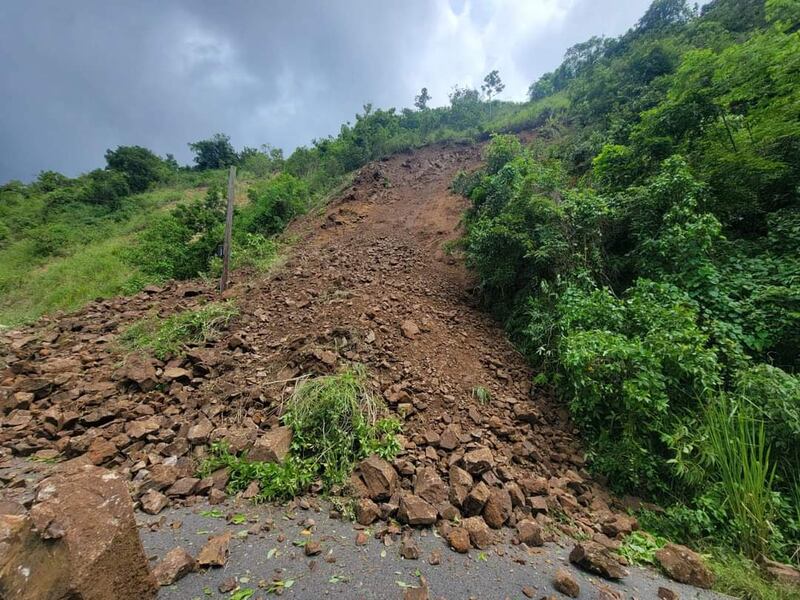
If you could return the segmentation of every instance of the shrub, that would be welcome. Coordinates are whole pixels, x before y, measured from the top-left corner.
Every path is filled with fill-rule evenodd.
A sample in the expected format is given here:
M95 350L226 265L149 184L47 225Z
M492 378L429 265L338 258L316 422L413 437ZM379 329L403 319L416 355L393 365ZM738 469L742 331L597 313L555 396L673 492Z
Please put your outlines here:
M293 430L293 437L290 454L281 464L270 464L252 461L230 454L224 446L217 445L212 450L212 457L201 467L201 473L206 474L225 465L232 471L229 489L233 492L242 490L255 480L260 484L259 501L290 498L305 490L315 478L320 477L326 489L344 483L358 460L372 454L377 454L391 461L401 448L395 436L400 430L400 421L385 417L385 407L369 388L365 368L354 366L338 374L301 380L284 406L283 422Z
M169 173L169 168L163 160L151 151L141 146L120 146L115 150L107 150L105 156L108 169L124 174L131 191L135 193L143 192L154 183L165 180Z
M289 174L283 173L265 182L256 184L247 191L251 204L241 212L236 226L248 232L269 236L281 232L292 218L304 211L310 198L308 187L305 182Z

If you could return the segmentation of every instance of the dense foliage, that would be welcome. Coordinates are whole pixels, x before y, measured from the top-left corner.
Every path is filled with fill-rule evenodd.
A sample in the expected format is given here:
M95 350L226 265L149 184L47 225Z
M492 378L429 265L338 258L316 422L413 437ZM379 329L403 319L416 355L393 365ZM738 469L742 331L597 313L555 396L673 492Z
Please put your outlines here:
M569 50L562 66L530 86L532 100L564 95L570 101L524 150L513 136L497 135L487 148L485 170L458 176L453 187L472 198L466 243L467 258L480 276L482 297L507 326L516 341L565 396L576 424L584 431L593 469L618 490L642 493L672 505L660 522L678 540L713 535L754 556L764 553L796 561L800 547L800 352L800 5L795 2L714 0L699 15L681 0L656 0L632 31L614 40L594 38Z

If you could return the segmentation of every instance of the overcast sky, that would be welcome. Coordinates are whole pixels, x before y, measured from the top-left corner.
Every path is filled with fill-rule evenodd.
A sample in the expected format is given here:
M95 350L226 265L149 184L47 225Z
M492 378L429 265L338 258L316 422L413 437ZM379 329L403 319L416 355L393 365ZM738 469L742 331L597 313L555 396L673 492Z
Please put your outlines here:
M436 106L447 102L447 94L455 84L477 87L486 73L496 68L507 85L501 99L523 100L529 83L558 65L567 47L597 34L618 35L633 25L649 4L649 0L289 0L281 2L262 0L0 0L0 182L13 178L29 180L42 170L51 168L72 176L103 165L105 149L119 145L141 144L161 154L172 152L182 163L191 161L187 143L224 131L237 148L267 143L289 151L314 139L332 134L366 102L382 108L411 106L421 86L427 86Z

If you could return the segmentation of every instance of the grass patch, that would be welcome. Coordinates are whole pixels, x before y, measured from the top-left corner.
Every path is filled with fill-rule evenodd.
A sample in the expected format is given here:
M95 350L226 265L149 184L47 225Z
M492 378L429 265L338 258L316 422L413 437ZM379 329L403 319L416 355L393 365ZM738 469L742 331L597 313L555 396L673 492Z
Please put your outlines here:
M480 386L473 388L472 393L473 397L482 405L488 405L491 401L491 392L487 388Z
M172 355L177 355L187 344L201 344L215 336L239 313L232 302L216 303L212 302L196 310L181 312L164 319L153 317L138 321L125 330L121 336L122 345L132 351L140 350L151 354L162 360Z
M717 550L708 564L717 576L717 581L714 587L715 590L745 600L796 600L798 596L797 588L766 580L762 574L757 564L743 556L722 550Z
M294 434L289 456L281 463L265 463L234 455L222 444L212 445L212 455L201 467L201 475L206 476L218 468L227 467L230 471L229 491L233 493L243 490L254 480L259 482L261 490L256 500L267 501L291 498L306 490L315 479L321 479L325 489L344 483L358 461L374 453L390 461L401 448L395 434L401 430L401 422L387 416L385 405L369 390L365 367L357 365L334 375L306 379L300 382L284 406L283 423L292 428Z

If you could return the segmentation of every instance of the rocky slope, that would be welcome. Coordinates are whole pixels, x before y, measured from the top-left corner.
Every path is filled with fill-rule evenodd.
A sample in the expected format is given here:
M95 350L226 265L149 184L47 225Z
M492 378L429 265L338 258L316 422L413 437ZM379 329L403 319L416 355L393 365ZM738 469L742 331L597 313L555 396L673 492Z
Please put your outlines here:
M156 514L169 503L177 506L224 500L225 472L203 480L196 479L196 468L214 440L225 440L238 452L263 443L277 427L281 402L298 376L332 372L349 361L366 364L375 388L405 421L402 453L392 465L368 460L352 480L360 523L392 517L411 526L439 524L454 550L489 546L498 527L516 527L519 540L537 546L560 531L592 538L603 548L615 548L637 523L625 513L625 507L585 473L582 449L563 406L531 383L532 373L495 323L475 306L470 291L470 277L462 262L444 252L443 243L456 238L465 202L447 189L457 170L477 168L481 149L467 146L434 146L365 167L338 200L294 223L287 235L294 240L287 263L268 278L239 273L224 297L234 301L241 313L223 336L164 363L141 355L124 355L117 338L128 324L153 313L163 317L218 297L212 286L196 282L148 288L136 296L96 302L73 314L44 319L31 328L3 333L0 358L0 451L7 456L0 469L5 495L28 505L33 497L32 477L20 471L36 469L37 462L10 463L11 456L51 461L79 458L128 477L132 495L145 511ZM401 534L392 524L382 534Z

